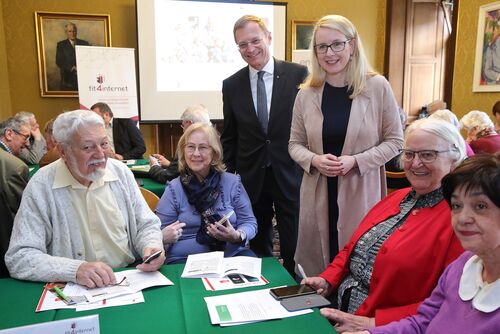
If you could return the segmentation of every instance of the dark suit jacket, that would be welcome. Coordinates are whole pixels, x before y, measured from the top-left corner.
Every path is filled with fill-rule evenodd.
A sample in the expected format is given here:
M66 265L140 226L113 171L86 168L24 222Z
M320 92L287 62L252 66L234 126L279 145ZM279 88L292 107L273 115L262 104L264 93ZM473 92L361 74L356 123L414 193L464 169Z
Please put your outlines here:
M178 158L176 155L171 161L170 165L168 167L164 168L160 166L152 166L149 171L150 178L157 182L164 184L174 179L180 175L178 168Z
M267 135L261 129L252 98L248 66L242 69L223 81L223 101L224 127L221 137L223 147L224 159L229 171L239 173L246 190L253 204L259 199L264 180L267 158L269 158L275 178L281 190L288 199L298 201L300 183L302 172L289 155L288 148L293 107L299 84L303 82L307 74L307 67L297 64L275 60L272 96Z
M122 155L124 159L142 159L146 149L145 143L142 134L133 121L126 118L121 119L119 118L113 118L113 122L112 126L113 130L113 140L116 153Z
M28 176L29 172L28 167L25 163L13 155L5 151L0 146L0 234L0 278L4 277L8 277L8 272L5 266L4 260L4 256L9 244L14 219L20 204L23 191L28 181Z
M57 43L56 58L56 63L60 70L61 81L60 86L61 90L78 90L77 79L77 75L76 71L71 71L72 67L76 65L76 59L75 48L72 46L70 41L67 39ZM79 39L75 39L75 45L90 45L87 41Z

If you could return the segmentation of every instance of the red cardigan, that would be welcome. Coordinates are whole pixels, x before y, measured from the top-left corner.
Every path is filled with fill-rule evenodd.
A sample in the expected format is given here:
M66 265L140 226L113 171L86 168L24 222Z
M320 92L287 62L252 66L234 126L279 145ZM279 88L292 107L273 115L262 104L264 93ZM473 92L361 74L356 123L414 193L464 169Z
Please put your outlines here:
M429 296L436 285L441 274L447 265L459 256L463 250L451 227L451 221L450 210L446 202L443 200L431 208L415 209L411 211L405 222L390 235L382 245L375 259L368 297L354 314L363 316L374 317L377 326L415 314L420 303ZM334 289L338 288L342 280L349 273L349 259L352 251L358 240L367 230L399 212L399 205L402 200L409 192L411 188L406 188L392 193L372 208L368 213L352 236L350 241L320 276L328 281Z

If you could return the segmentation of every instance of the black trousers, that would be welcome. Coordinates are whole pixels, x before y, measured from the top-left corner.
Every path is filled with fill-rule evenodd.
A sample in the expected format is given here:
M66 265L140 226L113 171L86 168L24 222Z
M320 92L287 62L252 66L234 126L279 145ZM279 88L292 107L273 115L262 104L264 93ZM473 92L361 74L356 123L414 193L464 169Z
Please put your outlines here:
M257 201L252 205L258 226L258 232L254 239L250 240L250 248L260 257L265 257L272 256L273 244L273 234L272 221L274 214L276 214L277 228L279 234L280 244L280 251L284 264L285 269L295 278L294 270L295 266L294 257L297 241L298 228L299 198L297 193L297 201L291 201L285 197L276 181L271 167L266 167L266 173L263 188Z

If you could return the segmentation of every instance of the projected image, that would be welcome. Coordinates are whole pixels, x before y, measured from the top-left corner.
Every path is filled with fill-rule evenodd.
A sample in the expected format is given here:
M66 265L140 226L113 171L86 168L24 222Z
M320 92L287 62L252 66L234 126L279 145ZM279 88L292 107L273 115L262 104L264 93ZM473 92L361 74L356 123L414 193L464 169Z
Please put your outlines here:
M155 40L157 73L156 74L156 90L161 91L220 91L223 79L227 77L246 65L238 51L233 38L233 26L236 20L246 14L253 14L266 19L269 27L273 27L273 14L272 7L232 3L215 3L183 1L155 0Z

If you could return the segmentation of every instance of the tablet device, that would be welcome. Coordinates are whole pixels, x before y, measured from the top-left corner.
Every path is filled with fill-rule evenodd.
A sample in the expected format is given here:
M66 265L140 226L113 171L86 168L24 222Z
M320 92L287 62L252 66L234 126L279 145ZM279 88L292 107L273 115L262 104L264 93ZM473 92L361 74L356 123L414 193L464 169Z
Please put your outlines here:
M282 306L289 311L295 311L307 309L315 307L320 307L327 306L331 304L329 300L322 296L318 294L311 294L283 299L280 302Z

